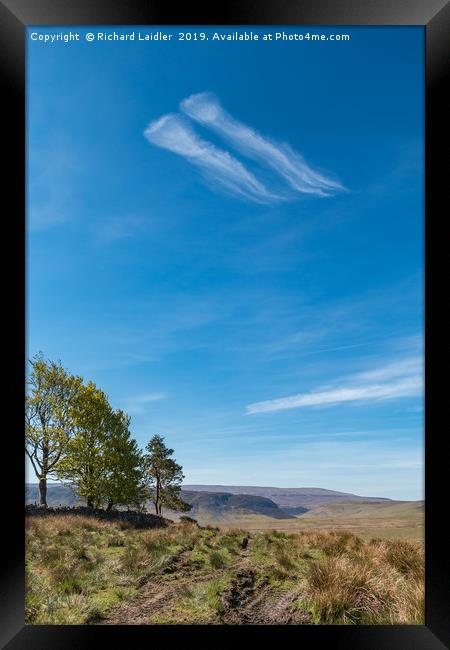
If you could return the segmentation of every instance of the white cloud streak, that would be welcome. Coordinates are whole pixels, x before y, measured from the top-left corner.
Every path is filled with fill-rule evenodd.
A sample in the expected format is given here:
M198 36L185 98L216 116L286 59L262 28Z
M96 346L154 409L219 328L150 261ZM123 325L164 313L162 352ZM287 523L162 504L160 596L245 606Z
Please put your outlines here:
M164 393L145 393L147 394L142 394L131 396L125 399L123 405L126 411L131 414L141 414L145 413L149 404L155 402L163 400L167 398L167 395Z
M209 180L220 185L230 192L259 203L265 203L281 198L273 194L238 160L226 151L201 138L194 132L183 118L175 114L167 114L149 124L145 130L144 135L150 143L169 150L183 157L202 171Z
M351 376L343 380L344 386L336 386L310 392L274 399L249 404L246 408L246 414L252 414L297 408L333 405L347 402L368 401L379 401L409 397L420 396L423 390L422 363L420 358L415 357L390 364L375 370Z
M236 119L223 109L216 97L209 93L200 93L192 95L181 102L181 109L192 119L213 130L233 144L237 149L250 158L266 164L280 174L295 191L323 196L330 195L345 188L339 183L311 168L300 155L287 144L275 142L261 135L253 129Z
M423 365L423 361L422 357L417 355L388 364L380 368L353 375L355 379L366 381L384 381L395 378L413 376L418 376L422 373Z

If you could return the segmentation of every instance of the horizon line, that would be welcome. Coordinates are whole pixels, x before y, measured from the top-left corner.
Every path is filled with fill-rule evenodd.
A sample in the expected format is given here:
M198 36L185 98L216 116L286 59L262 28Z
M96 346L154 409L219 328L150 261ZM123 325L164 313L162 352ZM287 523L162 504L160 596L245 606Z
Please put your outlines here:
M384 501L403 502L407 502L411 503L416 502L424 502L426 498L414 499L398 499L389 497L385 497L355 494L355 493L314 486L301 486L293 487L279 486L253 485L220 484L192 483L182 484L182 489L185 487L209 487L232 488L255 488L264 489L287 490L321 490L327 492L334 492L343 495L354 496L360 498L378 499ZM65 484L60 481L48 480L47 485L60 485L65 486ZM25 481L25 485L39 486L38 482Z

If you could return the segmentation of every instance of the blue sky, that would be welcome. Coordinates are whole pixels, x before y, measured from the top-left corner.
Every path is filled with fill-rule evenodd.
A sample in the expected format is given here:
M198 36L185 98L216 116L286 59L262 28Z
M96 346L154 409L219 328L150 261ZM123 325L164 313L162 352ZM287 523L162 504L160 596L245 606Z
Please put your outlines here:
M154 432L165 436L191 483L292 486L311 486L404 499L423 497L422 324L423 320L423 28L339 28L352 36L350 42L176 42L85 42L83 30L71 28L81 34L80 42L46 44L28 40L28 189L27 194L28 356L40 351L105 389L113 405L131 414L133 434L142 447ZM28 32L59 33L61 29L33 28Z

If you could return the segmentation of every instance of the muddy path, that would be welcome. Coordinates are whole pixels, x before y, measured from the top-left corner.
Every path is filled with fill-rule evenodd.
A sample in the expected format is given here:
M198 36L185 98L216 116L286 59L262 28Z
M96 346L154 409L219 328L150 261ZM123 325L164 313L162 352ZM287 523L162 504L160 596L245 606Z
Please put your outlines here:
M151 624L156 615L164 611L170 610L186 586L192 581L192 570L188 565L190 551L185 551L178 557L175 565L172 569L173 574L169 577L163 573L145 581L141 588L137 597L126 601L112 608L107 617L99 621L98 624L125 625L132 625ZM196 582L200 579L209 580L210 576L196 576Z
M220 597L220 608L206 620L198 620L200 624L231 625L294 625L311 623L310 614L295 607L301 595L300 588L289 591L277 589L270 585L268 577L258 575L252 567L249 545L244 545L232 566L224 570L215 570L208 573L200 573L189 563L190 551L183 552L178 558L169 576L161 574L147 580L142 586L137 596L112 608L107 617L96 623L104 625L130 625L155 624L162 615L165 621L173 619L173 623L183 623L177 615L177 608L181 598L192 584L198 585L216 580L225 573L232 575L231 581Z
M224 608L221 619L224 624L239 625L274 625L305 624L311 623L311 615L307 612L299 610L295 606L302 594L299 588L288 591L278 590L270 586L268 578L259 578L253 570L244 569L237 573L229 588L222 596Z

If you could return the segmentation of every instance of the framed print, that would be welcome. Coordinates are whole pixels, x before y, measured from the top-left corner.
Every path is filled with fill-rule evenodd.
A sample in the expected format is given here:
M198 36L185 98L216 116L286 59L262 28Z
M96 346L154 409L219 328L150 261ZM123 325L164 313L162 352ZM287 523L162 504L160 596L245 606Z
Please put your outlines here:
M446 462L435 371L443 346L437 344L435 281L446 273L433 243L444 240L439 200L444 188L445 85L450 11L445 2L346 2L234 3L218 8L143 2L56 3L3 0L0 6L0 51L7 146L8 247L14 252L7 274L5 305L14 305L7 348L13 355L5 403L8 416L6 463L12 474L5 482L5 558L1 594L2 648L78 648L111 641L140 645L183 635L197 639L298 635L296 642L340 648L436 650L450 646L447 543L443 529L446 507Z

